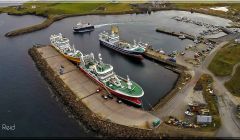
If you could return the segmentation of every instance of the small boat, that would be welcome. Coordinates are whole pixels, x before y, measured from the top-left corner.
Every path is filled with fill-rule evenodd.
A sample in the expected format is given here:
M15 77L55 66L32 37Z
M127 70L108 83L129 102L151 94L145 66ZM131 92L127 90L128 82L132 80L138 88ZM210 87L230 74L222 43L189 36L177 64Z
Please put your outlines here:
M77 25L73 27L73 31L77 33L77 32L82 33L92 31L94 30L94 26L89 23L84 24L80 22L78 23L77 24Z
M179 39L185 39L186 38L182 33L180 36L179 34Z
M159 53L164 54L165 56L165 51L162 50L162 47L159 51Z

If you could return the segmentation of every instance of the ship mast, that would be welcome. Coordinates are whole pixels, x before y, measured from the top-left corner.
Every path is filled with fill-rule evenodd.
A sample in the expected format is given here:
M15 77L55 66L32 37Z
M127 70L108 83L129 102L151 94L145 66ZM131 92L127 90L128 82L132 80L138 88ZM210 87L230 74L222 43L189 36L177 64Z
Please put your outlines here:
M103 69L102 64L103 64L101 54L99 52L98 56L99 60L99 66L101 69L102 70Z
M102 58L100 52L98 55L100 64L102 64Z
M76 50L74 44L73 43L72 47L75 54Z
M128 89L130 90L132 85L132 81L131 83L129 76L127 74L127 81Z
M138 47L138 46L135 39L132 41L134 41L134 45L132 46L137 47Z

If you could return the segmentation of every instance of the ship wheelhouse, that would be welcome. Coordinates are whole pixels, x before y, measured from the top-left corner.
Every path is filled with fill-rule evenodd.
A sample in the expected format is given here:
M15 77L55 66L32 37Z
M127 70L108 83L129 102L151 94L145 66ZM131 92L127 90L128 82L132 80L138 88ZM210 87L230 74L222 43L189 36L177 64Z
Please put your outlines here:
M110 43L114 43L119 42L119 35L115 33L113 33L110 35L107 33L109 32L103 31L104 32L99 34L99 38L106 41Z

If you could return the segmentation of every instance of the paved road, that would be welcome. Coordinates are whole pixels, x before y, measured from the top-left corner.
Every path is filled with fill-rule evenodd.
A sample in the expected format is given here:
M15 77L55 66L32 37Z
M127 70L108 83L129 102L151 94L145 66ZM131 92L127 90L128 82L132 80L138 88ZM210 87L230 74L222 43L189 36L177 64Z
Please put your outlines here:
M222 123L222 127L219 130L216 136L219 137L240 137L240 128L238 124L239 122L234 115L234 107L238 104L240 103L238 99L229 92L228 91L223 84L224 84L225 81L224 78L221 78L217 77L207 69L208 66L216 54L219 49L227 43L228 42L223 42L220 44L208 55L200 68L202 72L209 74L213 77L214 81L214 87L218 92L218 98L219 110Z
M235 96L234 96L230 93L228 91L223 84L224 84L225 81L224 78L221 78L217 77L208 70L207 68L210 63L216 54L219 49L227 43L228 42L224 42L220 44L208 55L208 56L202 64L200 68L201 70L202 68L202 72L209 74L213 77L214 81L214 88L217 89L218 97L219 110L222 123L222 127L219 130L216 136L219 137L240 137L240 128L238 124L239 122L234 115L234 108L239 102Z
M234 106L239 103L240 103L240 100L238 100L230 93L227 90L223 84L224 82L209 71L207 68L219 49L227 43L228 42L222 42L214 48L211 52L205 59L203 63L197 68L192 67L188 64L186 64L180 57L180 62L178 62L182 65L184 65L193 70L192 72L191 70L192 77L191 81L183 87L183 89L175 96L161 108L157 110L155 115L156 115L161 118L174 114L176 114L183 113L182 109L185 104L187 103L183 102L185 99L193 89L193 88L197 81L203 73L205 73L210 74L213 78L215 82L214 83L214 88L218 90L219 108L219 110L222 122L222 126L217 133L216 137L240 137L240 129L239 120L237 120L233 113L234 111Z
M233 104L227 95L220 95L219 97L218 95L219 111L221 117L222 125L222 126L217 133L216 137L240 137L240 128L238 123L240 123L236 119L233 113L234 112L234 108Z

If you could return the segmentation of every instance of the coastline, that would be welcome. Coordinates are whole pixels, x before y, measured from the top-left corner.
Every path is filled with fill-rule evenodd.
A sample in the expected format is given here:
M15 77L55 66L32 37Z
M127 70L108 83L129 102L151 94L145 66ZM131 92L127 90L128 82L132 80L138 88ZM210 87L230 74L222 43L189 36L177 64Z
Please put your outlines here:
M143 13L143 12L136 10L132 11L119 12L105 13L95 13L79 14L72 14L58 15L49 17L43 16L41 16L47 18L41 23L34 25L22 28L7 32L5 35L7 37L11 37L20 35L33 32L36 31L44 29L48 27L55 22L66 18L79 16L96 15L116 15L133 14L139 14ZM27 14L19 15L16 16L22 16ZM40 15L30 14L33 15L38 16ZM14 15L16 14L12 14L10 15Z
M161 8L151 9L150 11L145 9L135 9L130 11L116 12L105 12L101 13L97 12L88 13L76 14L68 14L51 16L47 15L39 15L35 13L26 13L22 14L12 13L8 13L6 14L13 15L21 16L26 15L30 15L41 16L47 18L46 20L45 20L41 23L34 25L22 28L7 32L5 35L7 37L11 37L20 35L44 29L48 27L55 22L69 17L81 16L94 15L115 15L134 14L146 14L151 12L164 11L174 10L181 11L185 11L189 12L198 13L215 16L228 19L233 21L234 19L235 21L234 17L232 17L225 15L214 13L209 12L199 9L191 9L181 8L171 7L167 7L165 8ZM2 13L4 13L3 10Z

